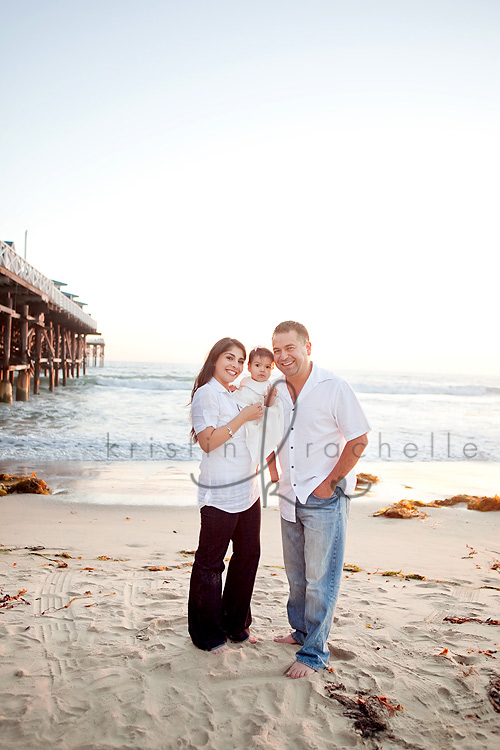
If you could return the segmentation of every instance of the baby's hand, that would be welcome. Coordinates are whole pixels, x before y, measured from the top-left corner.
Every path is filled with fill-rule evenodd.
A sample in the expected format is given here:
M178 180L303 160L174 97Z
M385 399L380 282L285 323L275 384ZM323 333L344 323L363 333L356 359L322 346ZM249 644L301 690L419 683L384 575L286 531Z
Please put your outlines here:
M257 403L245 407L241 410L241 414L243 417L245 422L260 419L263 417L264 412L264 408L261 403Z
M277 396L277 388L271 384L268 387L267 393L265 401L265 405L269 407L274 405L273 404L275 403Z

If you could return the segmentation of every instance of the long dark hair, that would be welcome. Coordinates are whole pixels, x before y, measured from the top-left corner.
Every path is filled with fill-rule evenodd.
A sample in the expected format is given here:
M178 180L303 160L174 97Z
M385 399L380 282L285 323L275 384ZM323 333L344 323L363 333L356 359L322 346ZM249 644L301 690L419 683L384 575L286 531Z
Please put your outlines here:
M207 355L204 363L195 381L191 394L191 402L196 391L202 386L209 382L213 376L216 363L220 355L229 350L234 346L242 350L246 361L246 350L243 344L239 340L232 338L226 337L216 342ZM197 442L196 434L192 427L191 435L193 442Z

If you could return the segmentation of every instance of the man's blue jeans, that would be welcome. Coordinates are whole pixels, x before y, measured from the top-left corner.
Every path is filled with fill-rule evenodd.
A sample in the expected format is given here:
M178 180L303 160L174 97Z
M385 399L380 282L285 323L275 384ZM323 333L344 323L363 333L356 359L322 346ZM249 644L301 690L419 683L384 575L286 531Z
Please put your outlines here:
M289 621L293 631L291 636L302 646L296 654L297 660L316 670L327 666L329 654L327 643L342 576L346 532L350 500L338 486L333 496L325 500L310 494L305 505L296 500L296 523L281 519L284 559L290 590L287 608Z

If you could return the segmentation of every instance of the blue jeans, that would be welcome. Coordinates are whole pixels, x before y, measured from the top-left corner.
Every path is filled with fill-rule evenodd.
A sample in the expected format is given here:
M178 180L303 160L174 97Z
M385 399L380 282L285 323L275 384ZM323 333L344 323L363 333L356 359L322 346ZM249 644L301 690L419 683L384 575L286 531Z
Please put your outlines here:
M332 623L342 575L346 532L350 500L338 486L332 497L325 500L310 494L305 505L296 500L296 523L281 519L284 560L290 591L287 609L293 637L301 647L296 654L296 660L316 670L327 666L329 651L326 645Z

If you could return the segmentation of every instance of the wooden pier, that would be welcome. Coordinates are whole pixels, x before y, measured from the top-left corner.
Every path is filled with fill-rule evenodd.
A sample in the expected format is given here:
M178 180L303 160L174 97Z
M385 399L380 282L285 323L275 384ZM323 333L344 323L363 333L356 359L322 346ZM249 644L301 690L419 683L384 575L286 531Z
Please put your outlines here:
M82 309L86 303L76 301L76 296L60 291L65 284L46 278L16 253L14 243L0 241L0 403L11 403L14 389L16 400L28 401L31 383L34 395L39 393L41 371L48 376L51 391L61 383L65 386L69 377L79 377L81 370L85 375L87 360L86 336L98 334L96 322ZM105 342L101 339L103 352Z
M101 367L104 365L105 340L101 337L88 339L86 343L86 360L90 366L92 364L96 368L98 360Z

